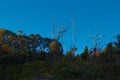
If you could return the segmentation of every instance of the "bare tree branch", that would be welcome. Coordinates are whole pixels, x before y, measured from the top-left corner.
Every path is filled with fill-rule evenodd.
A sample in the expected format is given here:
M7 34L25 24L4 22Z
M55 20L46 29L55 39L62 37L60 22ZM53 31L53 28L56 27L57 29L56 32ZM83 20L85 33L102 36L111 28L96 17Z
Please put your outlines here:
M53 39L55 39L59 41L61 37L62 37L64 33L68 31L68 28L66 28L61 25L58 27L57 33L55 33L55 25L53 25L52 32Z

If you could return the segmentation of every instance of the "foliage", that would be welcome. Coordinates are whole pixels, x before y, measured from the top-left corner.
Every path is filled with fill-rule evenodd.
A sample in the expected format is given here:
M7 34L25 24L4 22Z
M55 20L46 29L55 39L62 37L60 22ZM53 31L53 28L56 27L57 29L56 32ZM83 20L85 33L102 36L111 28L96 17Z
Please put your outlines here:
M105 48L103 52L97 56L93 55L91 56L90 57L88 53L89 53L88 47L85 47L83 54L77 56L72 53L77 49L75 48L71 49L66 55L64 53L63 55L62 45L59 41L52 39L48 38L44 38L42 37L38 34L32 34L28 36L20 34L18 35L10 31L4 29L0 29L0 80L47 80L45 79L54 80L119 80L120 78L120 61L119 42L119 35L118 37L118 41L113 43L110 42Z
M89 55L88 47L86 46L83 53L81 55L82 60L83 59L87 59Z

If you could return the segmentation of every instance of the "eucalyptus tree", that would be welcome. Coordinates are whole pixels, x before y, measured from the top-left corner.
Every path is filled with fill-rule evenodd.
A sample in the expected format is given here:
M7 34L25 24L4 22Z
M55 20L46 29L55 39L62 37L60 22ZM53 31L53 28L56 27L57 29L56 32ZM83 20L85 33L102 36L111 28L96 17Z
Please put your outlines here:
M59 57L57 56L62 56L63 54L63 48L61 47L62 45L56 40L54 40L50 42L49 46L50 52L52 52L54 56Z
M61 43L60 44L60 39L63 37L64 33L68 31L68 28L61 26L63 25L58 26L58 27L57 31L55 28L55 24L52 29L53 33L52 31L53 39L49 44L49 50L55 55L62 55L63 53L63 47Z
M22 30L18 30L18 35L20 35L24 32Z
M98 41L103 38L103 36L97 33L96 33L94 37L93 35L90 31L88 37L92 40L94 44L94 48L97 48Z
M101 49L100 45L98 45L98 41L102 39L104 35L101 35L97 33L96 32L95 37L90 31L88 37L92 40L94 44L94 48L93 51L94 55L97 55L102 52L100 51Z
M29 37L29 41L30 51L35 53L36 52L41 50L41 46L42 38L39 34L30 34Z
M82 53L81 55L82 60L83 59L87 59L89 55L88 47L86 46L84 49L83 55Z
M68 31L68 28L67 28L63 26L62 25L58 26L57 31L54 24L52 28L52 33L53 39L57 40L58 41L63 37L64 33Z
M71 19L72 27L72 46L68 52L67 53L67 54L72 55L76 54L75 53L75 51L77 51L76 43L77 39L75 32L76 28L75 24L73 20L74 19Z
M118 41L114 42L114 46L119 53L120 53L120 34L119 34L114 38L117 38L117 40Z
M13 37L17 35L16 34L8 30L0 28L0 45L1 49L3 49L10 53L12 53L13 50L12 45Z

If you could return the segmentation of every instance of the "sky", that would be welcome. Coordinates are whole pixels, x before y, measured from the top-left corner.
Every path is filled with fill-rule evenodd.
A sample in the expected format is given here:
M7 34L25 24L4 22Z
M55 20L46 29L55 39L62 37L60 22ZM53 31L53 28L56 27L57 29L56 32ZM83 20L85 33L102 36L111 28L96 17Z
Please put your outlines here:
M52 30L53 24L55 25L56 29L57 30L60 25L65 26L63 27L68 28L68 30L61 39L60 41L63 45L65 51L68 51L71 47L73 42L72 41L72 25L71 18L74 22L75 26L76 46L78 48L77 53L79 53L83 52L84 47L87 46L90 48L91 48L94 46L93 42L89 37L90 35L95 36L98 32L100 36L103 35L103 36L98 42L98 44L99 42L101 47L106 45L107 43L111 41L115 41L114 35L115 36L120 33L120 1L118 0L0 0L0 28L4 28L12 31L16 33L19 29L23 31L26 35L28 35L32 33L37 34L39 34L44 37L52 38ZM91 35L89 34L92 33Z

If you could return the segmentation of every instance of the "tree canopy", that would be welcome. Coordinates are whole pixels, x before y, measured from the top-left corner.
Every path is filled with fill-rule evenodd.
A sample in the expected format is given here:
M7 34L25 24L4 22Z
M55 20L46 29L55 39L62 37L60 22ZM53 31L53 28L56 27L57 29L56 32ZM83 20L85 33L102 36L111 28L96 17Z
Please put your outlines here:
M39 34L36 34L24 35L21 30L19 30L19 34L17 34L9 30L3 29L0 28L0 80L28 80L35 79L42 80L40 79L62 80L66 79L67 80L119 80L120 78L120 34L118 34L116 38L118 40L115 42L109 42L104 49L104 50L99 51L99 49L95 48L91 48L89 51L89 46L85 46L83 53L75 55L74 53L77 48L71 48L67 53L63 54L63 47L61 43L56 39L52 39L43 37Z

